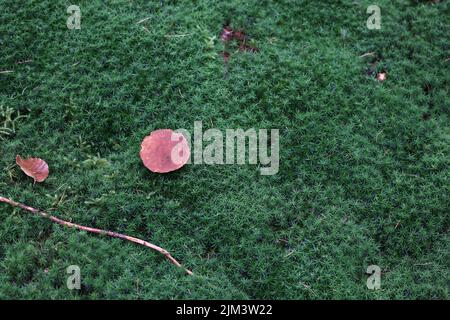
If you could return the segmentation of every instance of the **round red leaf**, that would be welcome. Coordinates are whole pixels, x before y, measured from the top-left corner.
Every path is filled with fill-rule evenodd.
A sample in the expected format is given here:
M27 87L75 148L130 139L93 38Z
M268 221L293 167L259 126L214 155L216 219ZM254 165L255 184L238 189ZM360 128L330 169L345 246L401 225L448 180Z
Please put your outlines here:
M190 155L190 150L189 145L186 139L182 134L174 132L170 129L160 129L152 132L149 136L145 137L141 145L140 157L147 168L153 172L160 173L165 173L177 170L184 166L188 162Z

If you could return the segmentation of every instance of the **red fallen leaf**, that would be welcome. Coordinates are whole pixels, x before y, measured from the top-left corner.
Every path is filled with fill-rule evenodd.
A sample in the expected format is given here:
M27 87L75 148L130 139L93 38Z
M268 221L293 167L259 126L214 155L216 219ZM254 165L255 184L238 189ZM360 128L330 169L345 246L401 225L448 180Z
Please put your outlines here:
M147 168L153 172L160 173L165 173L177 170L184 166L188 161L190 157L190 149L187 140L182 134L174 132L170 129L160 129L152 132L149 136L145 137L141 145L140 157Z
M378 73L376 79L380 82L382 82L386 80L387 78L387 72L383 72L385 71Z
M43 182L48 177L49 173L49 168L47 163L43 160L39 158L34 158L22 159L19 154L16 157L16 163L26 175L33 178L35 182Z
M224 60L225 65L227 63L228 63L230 57L230 53L226 51L225 51L222 53Z
M244 41L246 40L246 36L243 30L240 29L234 32L234 38L239 41Z
M233 32L232 28L228 25L225 25L223 28L223 29L220 36L222 41L227 42L231 41L233 38Z

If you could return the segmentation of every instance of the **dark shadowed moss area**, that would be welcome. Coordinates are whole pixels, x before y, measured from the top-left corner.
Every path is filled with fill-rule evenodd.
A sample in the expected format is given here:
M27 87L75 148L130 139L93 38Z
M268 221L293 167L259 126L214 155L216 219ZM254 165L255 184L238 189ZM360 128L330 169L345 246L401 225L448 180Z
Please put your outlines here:
M67 229L1 203L0 207L0 298L88 299L228 299L382 299L448 299L449 263L449 107L449 1L377 1L382 13L381 31L366 29L367 7L372 1L124 1L32 1L0 0L0 72L0 88L0 125L9 129L0 132L0 194L48 211L70 221L138 236L164 247L196 274L189 276L153 251L127 242ZM193 128L194 121L202 121L205 128L274 128L280 130L280 171L274 176L261 176L257 165L189 165L169 175L152 174L142 164L139 157L140 141L153 130L161 128ZM259 50L256 54L231 52L228 75L224 78L223 47L219 36L223 23L229 19L233 27L243 27ZM14 165L15 155L42 157L50 164L51 175L44 183L35 185ZM373 292L366 287L368 265L378 265L382 268L381 289ZM80 265L82 289L70 291L66 288L67 266ZM81 30L68 30L66 8L72 3L81 6ZM377 71L388 72L388 79L381 84L374 79Z

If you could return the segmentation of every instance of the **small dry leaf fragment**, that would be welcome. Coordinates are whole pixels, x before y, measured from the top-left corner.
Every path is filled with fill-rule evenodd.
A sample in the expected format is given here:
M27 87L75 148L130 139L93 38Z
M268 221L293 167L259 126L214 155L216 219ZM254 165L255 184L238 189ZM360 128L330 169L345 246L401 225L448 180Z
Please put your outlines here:
M230 53L226 51L224 51L222 55L223 55L224 62L226 65L229 61L230 57Z
M26 175L33 178L37 182L42 182L48 178L49 172L49 168L47 163L43 160L39 158L34 158L22 159L19 154L16 157L16 163Z
M383 71L383 72L378 73L377 76L377 80L380 82L382 82L386 80L387 78L387 73Z
M229 51L235 48L234 44L236 44L240 52L248 52L255 53L259 51L257 47L247 44L248 37L245 32L242 28L234 30L231 26L229 21L226 21L223 26L220 36L224 44L224 51L220 53L223 59L225 66L229 63L231 55ZM226 69L225 74L226 79L228 71Z
M160 173L165 173L177 170L184 166L188 161L190 157L190 150L189 145L186 139L182 134L174 132L170 129L160 129L152 132L149 136L145 137L141 145L140 156L145 166L153 172Z
M240 29L234 32L234 38L239 41L241 41L241 42L246 40L247 38L244 31L241 29Z
M228 25L225 25L220 35L222 41L227 42L231 41L233 38L233 32L232 28Z

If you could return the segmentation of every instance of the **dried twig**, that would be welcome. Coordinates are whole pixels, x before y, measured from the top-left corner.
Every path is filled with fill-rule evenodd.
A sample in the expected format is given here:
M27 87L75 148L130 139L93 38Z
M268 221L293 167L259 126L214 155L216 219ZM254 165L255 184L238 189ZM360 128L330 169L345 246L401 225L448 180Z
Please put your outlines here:
M88 227L65 221L42 211L0 196L0 201L8 204L12 206L21 208L21 209L29 211L35 214L48 219L61 225L102 235L109 235L107 236L118 238L136 243L147 247L157 251L162 254L172 263L178 267L182 268L182 265L178 261L174 259L168 251L160 247L146 241L137 238L114 232L95 228ZM185 269L188 274L193 275L192 271Z

